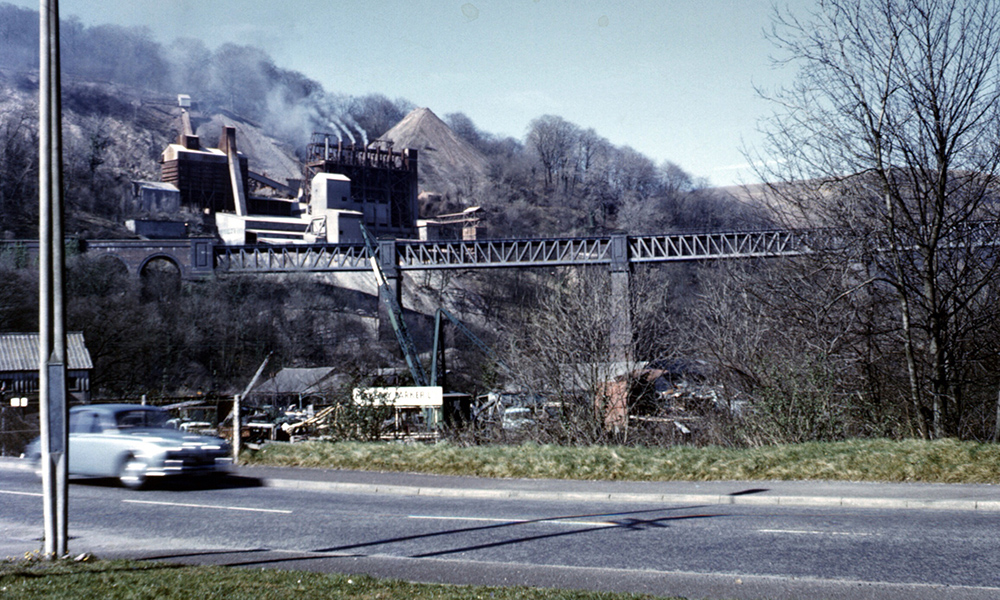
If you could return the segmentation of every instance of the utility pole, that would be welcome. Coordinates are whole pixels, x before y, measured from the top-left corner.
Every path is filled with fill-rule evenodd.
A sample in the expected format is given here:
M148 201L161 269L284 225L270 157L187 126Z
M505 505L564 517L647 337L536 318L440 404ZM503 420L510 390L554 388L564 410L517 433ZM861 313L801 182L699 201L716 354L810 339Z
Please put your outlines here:
M39 393L42 457L41 465L43 489L44 555L51 559L67 555L68 487L68 417L66 377L66 346L64 302L65 292L64 276L65 268L63 217L61 114L61 80L60 76L58 0L40 0L39 139L39 306Z
M232 411L233 420L232 447L232 453L233 465L239 465L239 455L241 451L241 420L240 416L241 408L241 396L235 394Z

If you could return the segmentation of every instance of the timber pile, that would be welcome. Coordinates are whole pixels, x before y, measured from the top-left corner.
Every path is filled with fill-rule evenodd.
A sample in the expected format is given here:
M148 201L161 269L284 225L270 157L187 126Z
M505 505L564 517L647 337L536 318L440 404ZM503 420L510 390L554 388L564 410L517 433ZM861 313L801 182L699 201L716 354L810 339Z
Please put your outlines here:
M290 435L296 434L301 429L309 429L317 426L322 423L339 408L339 405L334 405L324 409L307 419L293 423L287 423L282 425L283 430Z

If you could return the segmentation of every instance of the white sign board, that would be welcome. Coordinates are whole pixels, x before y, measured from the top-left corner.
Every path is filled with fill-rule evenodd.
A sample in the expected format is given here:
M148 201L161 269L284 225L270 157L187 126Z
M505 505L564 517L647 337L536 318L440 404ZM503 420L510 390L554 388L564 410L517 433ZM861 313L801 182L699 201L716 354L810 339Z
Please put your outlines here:
M439 386L427 386L423 387L412 386L404 387L354 388L353 397L355 403L387 404L400 408L440 408L443 404L443 388Z

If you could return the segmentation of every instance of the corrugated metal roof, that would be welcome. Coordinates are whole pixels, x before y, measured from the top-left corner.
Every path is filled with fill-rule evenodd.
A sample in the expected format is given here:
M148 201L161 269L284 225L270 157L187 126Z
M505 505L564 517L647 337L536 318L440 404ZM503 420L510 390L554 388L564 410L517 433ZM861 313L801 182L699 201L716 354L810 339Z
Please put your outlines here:
M39 333L0 333L0 372L39 371ZM86 348L82 332L68 332L67 337L67 368L73 370L89 370L94 368L89 352Z
M334 367L321 367L319 368L283 368L271 378L259 384L254 388L255 392L270 394L304 394L309 392L332 373Z

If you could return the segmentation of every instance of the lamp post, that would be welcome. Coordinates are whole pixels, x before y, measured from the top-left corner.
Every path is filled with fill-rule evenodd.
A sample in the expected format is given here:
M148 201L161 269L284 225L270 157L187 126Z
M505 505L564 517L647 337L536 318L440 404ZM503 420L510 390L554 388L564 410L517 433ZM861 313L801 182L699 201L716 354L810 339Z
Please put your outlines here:
M44 554L51 559L67 554L68 445L66 387L66 346L64 300L64 274L65 268L63 214L61 116L61 82L60 77L58 0L40 0L39 137L39 389L41 430L44 534Z

